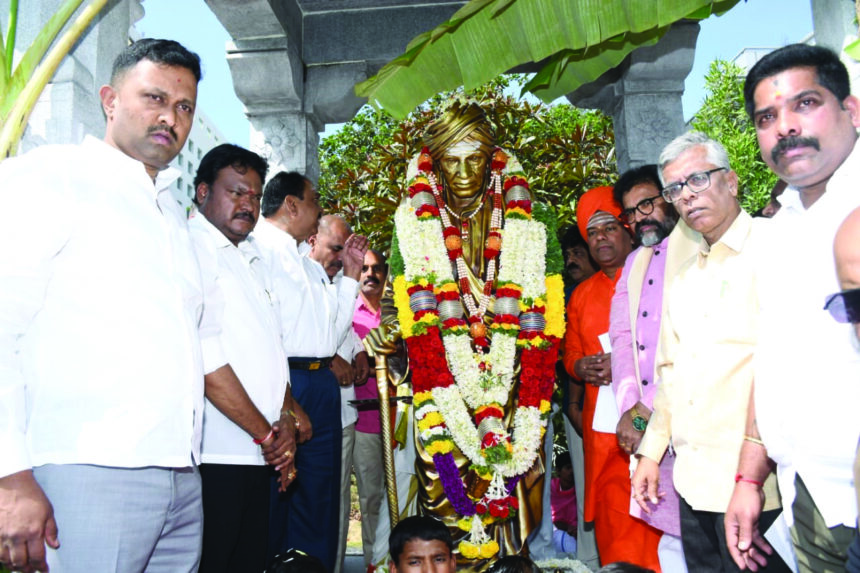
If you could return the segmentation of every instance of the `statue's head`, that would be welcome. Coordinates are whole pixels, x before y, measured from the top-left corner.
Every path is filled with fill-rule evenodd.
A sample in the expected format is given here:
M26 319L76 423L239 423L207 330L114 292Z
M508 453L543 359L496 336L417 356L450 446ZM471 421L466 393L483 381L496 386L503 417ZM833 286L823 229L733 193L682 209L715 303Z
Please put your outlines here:
M456 197L467 198L483 192L488 173L488 168L495 144L495 138L490 124L481 108L475 104L462 105L456 101L443 116L428 127L425 136L425 141L445 183L446 189Z

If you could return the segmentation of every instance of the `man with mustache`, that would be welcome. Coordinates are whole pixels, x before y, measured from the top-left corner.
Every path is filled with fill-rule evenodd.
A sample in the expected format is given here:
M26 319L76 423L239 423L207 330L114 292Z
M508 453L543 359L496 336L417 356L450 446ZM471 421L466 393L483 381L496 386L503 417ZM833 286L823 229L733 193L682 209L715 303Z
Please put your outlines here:
M350 403L356 399L355 384L363 383L368 377L368 360L366 351L355 333L349 329L331 362L330 368L340 386L341 452L338 545L338 553L335 563L335 573L339 573L342 567L349 521L350 495L349 487L352 468L352 445L354 441L354 430L357 417L356 407ZM341 258L345 243L352 234L351 228L340 215L324 215L320 220L317 233L311 236L308 240L310 247L307 258L316 263L317 275L321 268L329 282L328 288L335 293L342 278L339 274L343 266Z
M667 288L656 363L660 381L653 403L653 411L636 453L639 461L632 479L633 497L647 515L671 501L666 484L661 481L659 464L671 442L677 454L672 475L680 509L680 531L687 568L694 573L740 571L725 550L723 519L731 495L736 464L743 439L747 403L753 380L751 363L756 341L755 301L754 284L758 244L751 217L741 209L737 199L738 180L723 146L701 133L688 132L669 143L659 156L664 199L674 204L685 224L702 235L694 256L684 262ZM760 528L765 531L779 516L779 497L774 478L759 483L765 510ZM790 571L775 554L770 560L767 571ZM751 479L743 475L734 481Z
M558 385L562 388L565 407L564 426L573 469L574 488L576 497L580 502L576 504L577 516L576 538L577 544L576 553L578 559L594 570L599 568L599 561L592 523L585 522L583 501L585 492L584 456L582 438L582 407L583 387L572 379L565 369L563 361L559 360L556 370ZM566 272L565 283L565 302L568 302L576 286L593 275L597 270L588 250L588 245L575 224L568 227L561 237L561 243Z
M737 564L755 569L768 545L755 534L761 508L761 494L754 482L762 482L775 466L797 560L802 571L841 571L856 527L857 509L852 480L852 467L860 429L856 406L860 401L860 359L852 345L850 326L834 322L822 308L826 297L839 290L832 253L833 239L844 216L860 204L857 182L860 177L860 153L856 145L860 114L860 101L851 95L848 72L835 53L820 46L790 45L765 56L749 71L744 88L746 111L754 123L763 161L789 185L780 197L781 208L768 225L768 254L759 262L759 341L755 357L755 383L737 472L745 478L737 483L726 517L727 545ZM797 261L803 261L804 271L798 270Z
M567 273L565 293L567 300L577 285L595 273L597 269L594 262L590 256L587 243L580 233L576 225L571 225L563 235L561 239L562 251L564 258L565 269Z
M585 462L584 519L594 523L595 538L601 564L625 561L656 570L659 566L657 551L660 535L658 530L629 515L629 456L618 447L614 433L596 430L594 424L600 388L611 384L610 355L600 337L606 337L609 327L610 304L625 261L632 249L633 238L618 218L621 213L620 205L614 200L610 186L588 190L581 198L577 206L577 223L581 233L587 237L590 253L601 269L578 286L567 305L568 326L565 334L563 362L568 372L583 384L571 385L571 409L576 408L576 390L584 385L585 394L581 413Z
M17 243L0 251L0 439L0 562L17 571L89 572L98 571L196 571L200 557L202 514L200 478L197 468L203 414L204 374L224 375L229 369L217 345L218 321L203 308L211 289L201 279L184 212L168 190L180 172L167 166L183 147L192 125L201 71L199 57L170 40L144 39L129 45L114 61L110 82L98 91L107 123L103 140L88 137L79 145L45 146L0 164L3 202L11 211L5 226ZM272 426L267 422L251 428L255 438L264 439ZM36 195L41 199L38 216L30 217Z
M357 377L352 390L352 398L365 401L357 406L348 406L355 417L350 425L345 425L343 440L341 499L342 504L340 545L337 566L342 567L349 521L349 475L355 470L361 516L362 543L366 566L372 563L374 540L385 486L377 382L374 371L370 369L369 376ZM360 288L353 316L353 330L359 340L363 340L371 330L379 326L381 319L381 299L388 271L387 259L379 250L367 249L359 281Z
M254 239L249 236L257 221L263 181L268 167L266 161L255 153L231 144L222 144L209 151L201 160L194 181L196 192L194 200L200 211L189 223L203 279L217 284L219 296L206 302L221 315L220 345L236 376L218 378L207 376L200 472L203 486L204 528L200 572L224 572L245 569L263 570L266 564L269 512L269 470L255 436L264 435L263 445L277 437L286 442L284 450L275 462L284 490L294 477L295 425L293 413L299 406L293 403L289 388L289 373L282 344L278 299Z
M612 302L609 330L612 348L612 378L620 419L615 430L619 447L629 454L635 452L647 426L658 384L655 359L660 330L664 294L668 285L682 263L696 253L693 234L686 225L676 226L679 214L661 195L662 186L656 165L650 164L629 170L620 177L613 190L615 199L623 206L621 217L631 228L640 246L627 258ZM681 543L677 494L672 485L673 452L668 452L660 462L660 477L666 496L658 507L649 514L643 512L635 502L631 504L631 514L663 532L658 549L660 564L664 571L686 571Z
M322 560L328 571L334 571L339 527L342 423L337 413L341 411L340 384L351 384L353 376L342 360L335 357L349 334L362 263L367 246L366 238L352 233L340 217L320 218L319 195L309 180L299 173L277 173L265 186L261 207L262 217L253 232L262 247L263 255L272 270L275 291L286 303L281 305L281 321L285 350L289 358L291 389L294 399L300 403L307 414L307 421L299 418L299 437L296 458L296 479L286 493L279 493L277 483L272 479L269 548L270 558L291 548L302 550ZM317 233L318 223L321 233L314 243L322 264L307 255L305 242ZM331 280L339 269L342 261L343 275L335 285ZM326 238L331 230L336 235L330 243Z

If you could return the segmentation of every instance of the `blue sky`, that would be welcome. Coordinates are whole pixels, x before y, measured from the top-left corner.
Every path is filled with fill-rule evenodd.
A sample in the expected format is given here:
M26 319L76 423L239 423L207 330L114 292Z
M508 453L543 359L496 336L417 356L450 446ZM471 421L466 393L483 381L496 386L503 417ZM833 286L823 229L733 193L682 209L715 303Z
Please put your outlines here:
M230 73L225 57L225 47L230 38L203 0L144 0L143 5L146 15L136 26L143 36L170 38L179 41L200 55L203 62L204 77L199 90L199 107L223 133L228 141L247 147L249 139L249 125L244 115L244 108L234 93ZM693 69L687 79L683 101L685 120L692 115L704 99L704 77L711 61L717 58L731 59L745 47L777 47L800 40L812 31L810 0L742 0L732 10L720 17L713 16L702 23Z

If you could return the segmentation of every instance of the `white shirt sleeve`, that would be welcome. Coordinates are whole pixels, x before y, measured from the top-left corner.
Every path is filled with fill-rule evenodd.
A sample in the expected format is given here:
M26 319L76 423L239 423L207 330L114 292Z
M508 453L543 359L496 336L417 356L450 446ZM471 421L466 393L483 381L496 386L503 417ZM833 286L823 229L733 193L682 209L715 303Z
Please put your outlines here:
M198 326L204 370L206 374L213 372L228 362L220 340L221 332L221 326L225 303L222 291L218 284L219 265L214 246L206 238L205 230L195 228L194 225L190 225L191 236L200 269L204 301L204 307Z
M0 251L0 442L3 446L0 458L0 477L31 468L30 456L25 441L27 422L27 391L19 359L19 342L42 307L49 286L55 257L62 251L71 234L75 216L76 200L63 175L67 167L55 164L48 166L42 163L40 153L31 153L22 157L3 161L0 165L0 196L8 217L4 224L4 231L10 240Z
M334 328L335 337L338 342L339 347L345 340L349 340L349 334L354 332L352 328L352 323L355 307L355 303L358 292L358 282L350 277L343 276L339 281L337 285L337 314L335 319Z

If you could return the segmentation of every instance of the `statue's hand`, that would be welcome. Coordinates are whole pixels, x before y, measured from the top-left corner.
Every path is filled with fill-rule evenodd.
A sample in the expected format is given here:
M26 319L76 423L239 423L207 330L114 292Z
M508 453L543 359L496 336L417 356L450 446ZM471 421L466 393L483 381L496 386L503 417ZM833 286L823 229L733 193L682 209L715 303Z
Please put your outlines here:
M398 343L401 339L401 333L398 324L384 324L370 331L363 341L365 347L371 357L391 356L398 352Z

